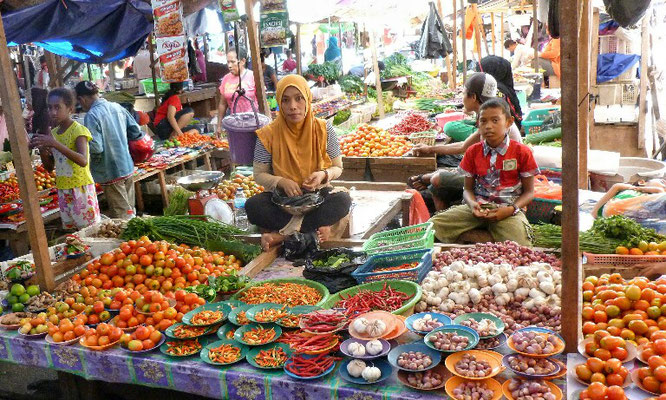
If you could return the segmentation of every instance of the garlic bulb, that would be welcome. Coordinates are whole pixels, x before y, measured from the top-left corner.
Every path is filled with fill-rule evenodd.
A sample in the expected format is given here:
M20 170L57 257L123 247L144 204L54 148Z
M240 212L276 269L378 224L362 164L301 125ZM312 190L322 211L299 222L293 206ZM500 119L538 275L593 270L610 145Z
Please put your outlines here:
M365 333L369 324L369 321L365 318L361 317L356 319L353 321L352 326L354 330L355 331L359 333Z
M363 371L362 374L363 379L364 379L369 382L374 382L381 378L381 370L378 368L374 366L370 367L366 367Z
M356 342L352 342L354 343L349 344L348 349L349 352L352 356L357 357L361 357L365 355L366 354L366 350L364 345L360 343Z
M372 341L368 341L365 345L367 353L371 355L376 355L382 352L383 348L383 347L382 343L378 340L370 340Z
M386 325L384 321L378 319L373 321L369 323L366 329L366 332L369 336L374 337L379 337L383 335L385 333L386 329Z
M356 378L361 377L362 374L366 367L366 365L364 361L355 359L355 360L350 361L347 365L347 371L349 375Z

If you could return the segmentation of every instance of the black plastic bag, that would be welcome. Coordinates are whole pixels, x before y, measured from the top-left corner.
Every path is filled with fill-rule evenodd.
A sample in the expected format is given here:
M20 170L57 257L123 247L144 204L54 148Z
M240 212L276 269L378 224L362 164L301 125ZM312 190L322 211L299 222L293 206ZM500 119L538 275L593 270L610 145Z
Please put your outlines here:
M604 3L606 10L614 20L620 24L624 29L635 25L644 15L650 4L650 0L604 0Z
M310 259L303 262L305 268L302 274L304 278L316 281L326 286L331 293L335 293L353 286L357 286L357 281L350 274L367 261L367 255L362 252L356 252L352 250L344 248L337 248L318 252ZM334 269L323 267L317 267L312 263L316 260L323 260L327 259L332 255L347 254L352 261L343 263L338 267Z
M435 59L441 57L445 57L453 52L452 46L445 32L443 23L439 15L436 10L434 3L430 1L430 11L422 26L421 35L416 53L418 58L424 58Z
M292 261L304 260L313 257L319 249L319 243L316 231L306 233L296 232L288 236L283 243L284 255L287 260Z
M560 37L559 16L559 0L549 0L548 21L548 27L550 34L552 38L556 39Z

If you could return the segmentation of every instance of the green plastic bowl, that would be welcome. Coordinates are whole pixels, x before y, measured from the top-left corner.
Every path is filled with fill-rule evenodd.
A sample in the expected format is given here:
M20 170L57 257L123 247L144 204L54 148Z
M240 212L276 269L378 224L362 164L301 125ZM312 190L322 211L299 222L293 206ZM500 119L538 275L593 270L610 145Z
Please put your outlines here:
M336 303L341 300L342 295L346 297L356 294L361 290L369 290L378 291L382 289L386 282L392 288L400 291L412 296L401 308L392 312L393 314L402 315L410 314L415 306L421 298L422 294L422 289L417 283L403 280L389 280L387 281L379 281L358 285L344 290L330 296L322 306L325 309L330 308L334 308Z
M285 364L275 367L262 367L256 363L255 359L259 353L264 350L270 350L274 348L282 348L286 353L288 358L291 356L292 352L289 345L284 343L270 343L270 344L254 347L250 349L246 356L246 361L253 366L257 368L266 370L275 369L282 369Z
M202 349L199 354L201 359L205 362L211 365L218 366L223 366L233 364L242 360L245 358L249 349L246 345L239 343L234 340L219 340L209 344ZM214 362L210 359L209 354L209 350L219 346L223 344L229 344L240 349L241 351L239 359L229 363L220 363Z
M317 282L301 278L286 278L284 279L273 279L253 282L242 289L231 297L232 300L240 300L242 294L250 288L254 286L258 286L267 283L296 283L306 285L314 288L321 294L322 298L319 302L313 305L322 306L327 300L330 294L327 288L323 285Z

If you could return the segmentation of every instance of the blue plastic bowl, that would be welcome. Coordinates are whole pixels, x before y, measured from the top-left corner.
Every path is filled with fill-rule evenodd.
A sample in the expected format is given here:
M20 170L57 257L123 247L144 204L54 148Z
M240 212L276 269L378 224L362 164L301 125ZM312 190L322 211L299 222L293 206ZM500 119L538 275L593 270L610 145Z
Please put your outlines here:
M435 367L441 362L441 354L440 352L429 347L421 341L417 341L411 343L398 346L392 349L388 354L388 361L392 366L401 370L412 372L422 372ZM419 370L409 369L398 366L397 360L401 353L410 352L410 351L421 352L431 357L432 363L429 367Z
M418 331L413 328L413 323L417 320L423 317L428 314L439 321L443 323L443 326L451 325L452 323L451 318L443 314L431 312L424 312L420 313L414 314L407 318L405 322L407 329L413 332L422 335L426 335L431 331Z

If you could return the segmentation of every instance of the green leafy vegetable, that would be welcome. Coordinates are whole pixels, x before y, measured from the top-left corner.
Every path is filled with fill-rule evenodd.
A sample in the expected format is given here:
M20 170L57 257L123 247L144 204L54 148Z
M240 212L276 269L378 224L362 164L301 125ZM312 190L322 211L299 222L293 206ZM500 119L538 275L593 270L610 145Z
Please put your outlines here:
M333 124L335 125L339 125L349 119L351 115L351 111L349 110L342 110L337 112L333 120Z
M189 209L188 202L189 199L194 193L180 187L177 187L170 193L169 198L169 204L164 210L164 215L167 216L183 215L187 214Z

